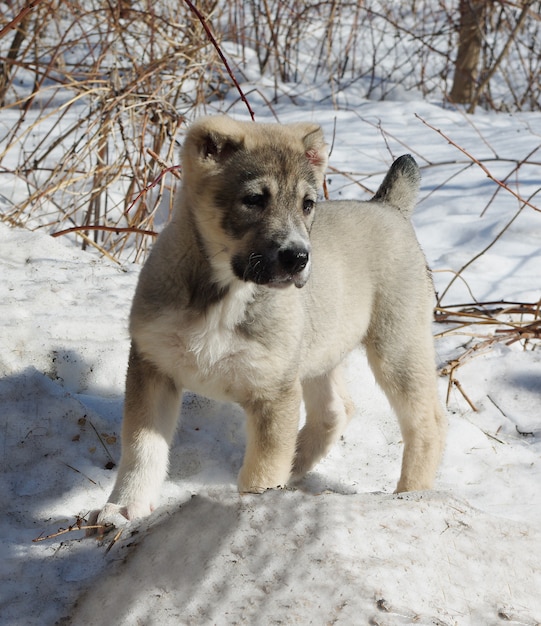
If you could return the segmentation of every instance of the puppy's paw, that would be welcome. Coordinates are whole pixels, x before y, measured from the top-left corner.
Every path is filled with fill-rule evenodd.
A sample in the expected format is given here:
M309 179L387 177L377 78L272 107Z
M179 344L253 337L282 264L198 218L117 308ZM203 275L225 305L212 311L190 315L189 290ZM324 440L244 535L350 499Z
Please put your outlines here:
M270 484L255 472L249 470L243 465L240 470L237 482L239 493L262 493L268 489L272 489L275 485Z
M114 528L118 528L123 526L129 522L126 508L112 503L108 503L101 509L95 510L91 512L88 518L86 536L101 535L108 532Z
M86 530L87 537L98 534L102 535L115 528L120 528L124 526L135 519L144 517L150 514L153 510L153 506L139 502L135 502L124 505L109 502L101 509L92 511L89 516L87 526L91 527Z
M394 492L396 494L398 494L415 491L428 491L433 489L433 483L434 481L429 478L423 478L415 480L411 479L405 479L401 477Z
M248 480L242 480L239 474L237 486L238 486L238 490L240 494L246 494L250 493L261 494L269 488L267 487L256 484L253 484L253 482Z
M295 455L290 479L290 483L294 483L300 481L325 455L327 451L327 446L325 446L315 437L311 435L310 431L302 429L299 434L297 444L297 450Z
M278 480L273 480L268 478L264 478L256 472L250 471L243 467L239 473L237 482L238 490L241 494L246 494L251 493L260 494L269 489L281 488L286 485L287 480L285 479L281 482Z
M307 455L297 453L295 457L292 470L291 475L289 482L293 484L303 479L306 474L310 471L315 463L312 462L312 458Z

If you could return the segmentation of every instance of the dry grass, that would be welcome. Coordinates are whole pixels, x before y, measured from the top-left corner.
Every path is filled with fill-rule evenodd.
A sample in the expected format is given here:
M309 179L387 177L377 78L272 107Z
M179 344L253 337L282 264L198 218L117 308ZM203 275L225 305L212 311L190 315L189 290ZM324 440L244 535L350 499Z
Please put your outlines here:
M331 85L331 97L338 107L342 90L355 84L367 98L386 98L398 89L414 90L426 98L445 99L453 67L458 16L456 0L417 0L411 3L369 0L364 2L279 0L175 2L168 0L111 3L100 0L37 1L29 5L21 0L10 0L0 22L0 176L3 190L0 219L13 224L65 234L85 247L93 246L114 260L143 260L158 225L167 220L176 183L177 140L187 121L210 102L218 103L225 93L234 89L250 108L249 100L236 81L242 81L246 58L253 53L262 75L275 77L275 99L281 96L284 82L295 83L299 96L319 85ZM516 30L521 7L502 1L491 15L490 33L483 51L483 78L489 77L477 99L481 105L496 109L537 109L541 98L541 37L539 15L540 2L534 2L509 45L509 35ZM222 41L228 41L229 56L223 52Z
M498 344L510 345L520 343L524 350L539 348L541 337L541 300L535 303L513 302L487 302L453 305L435 308L435 322L451 327L435 335L436 339L451 335L459 335L467 339L460 353L440 368L440 374L448 377L447 403L449 402L450 394L453 387L459 391L473 410L478 410L456 377L457 370L463 365L478 356L485 354Z
M99 0L64 2L41 3L21 20L26 26L11 66L4 65L4 86L0 93L4 122L0 144L0 178L19 189L26 188L26 200L9 205L10 198L6 196L2 219L13 224L46 229L50 232L75 228L83 248L92 245L110 257L142 259L147 251L157 212L165 212L161 219L167 219L175 179L164 163L173 166L176 158L178 133L187 114L217 94L225 81L224 69L201 24L186 5L165 2L147 3L143 9L132 8L131 4L104 5ZM215 3L200 3L211 16Z

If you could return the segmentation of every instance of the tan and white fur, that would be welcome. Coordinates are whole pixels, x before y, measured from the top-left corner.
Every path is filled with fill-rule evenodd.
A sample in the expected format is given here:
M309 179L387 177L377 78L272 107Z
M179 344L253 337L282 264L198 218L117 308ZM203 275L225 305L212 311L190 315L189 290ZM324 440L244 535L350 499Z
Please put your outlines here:
M339 371L343 360L351 350L364 345L371 368L397 414L405 447L397 492L432 488L444 445L446 420L438 398L431 327L433 291L425 260L408 219L416 200L421 176L413 158L404 155L394 163L373 200L316 202L327 164L326 146L320 126L310 123L283 125L236 121L224 115L200 119L188 131L183 150L183 184L177 198L173 217L158 239L140 275L131 313L130 330L132 339L122 431L122 455L115 485L106 507L93 518L100 523L119 513L129 519L148 515L157 504L157 497L167 472L169 448L179 416L182 390L241 404L247 417L247 440L244 461L238 477L239 492L260 492L298 480L326 454L345 429L354 409ZM301 400L305 399L306 423L299 432Z

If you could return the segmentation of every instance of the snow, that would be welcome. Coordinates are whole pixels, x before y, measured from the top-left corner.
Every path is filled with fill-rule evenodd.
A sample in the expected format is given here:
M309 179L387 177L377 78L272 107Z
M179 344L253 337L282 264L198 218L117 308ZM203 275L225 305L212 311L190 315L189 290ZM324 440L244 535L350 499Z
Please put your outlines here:
M348 358L347 377L358 411L342 440L297 489L240 497L234 487L244 448L243 414L238 407L185 394L182 420L172 449L170 474L158 509L147 519L124 528L119 540L85 538L79 529L34 543L33 539L55 534L106 501L115 479L111 464L119 459L123 385L129 345L127 318L140 266L120 265L74 248L69 241L0 224L0 465L0 553L0 623L13 626L53 624L109 625L156 624L495 624L501 621L531 625L541 623L541 351L501 343L457 369L456 375L477 412L454 387L448 404L449 432L446 452L434 492L392 495L399 472L401 446L399 426L359 352ZM338 95L340 111L306 96L293 105L286 97L270 110L251 84L243 85L259 121L316 120L333 139L332 168L328 176L331 197L369 197L363 186L374 191L393 157L406 152L414 154L423 172L421 198L413 221L440 294L455 273L494 239L521 206L509 193L500 192L484 212L497 187L457 149L423 123L422 118L477 157L502 179L539 144L540 113L498 114L479 111L473 117L422 100L361 101L353 89ZM453 283L443 302L452 303L501 299L536 303L540 297L541 217L527 206L497 242ZM541 188L539 166L523 165L510 183L526 199ZM469 337L451 335L436 342L439 365L458 355ZM231 93L220 106L245 120L247 111ZM441 396L445 400L448 379L441 378ZM11 202L25 190L11 190ZM256 88L264 95L264 80Z

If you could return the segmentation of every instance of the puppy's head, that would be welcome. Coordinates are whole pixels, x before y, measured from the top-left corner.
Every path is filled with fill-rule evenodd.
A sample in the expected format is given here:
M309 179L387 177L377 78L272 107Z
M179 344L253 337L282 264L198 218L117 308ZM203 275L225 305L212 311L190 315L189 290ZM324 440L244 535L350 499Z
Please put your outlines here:
M303 123L285 125L235 121L225 115L202 119L192 126L185 141L183 153L184 195L218 282L225 284L238 279L263 285L284 287L292 284L302 288L309 276L311 251L309 238L318 191L322 184L327 161L326 147L321 129L317 124Z

